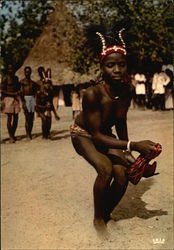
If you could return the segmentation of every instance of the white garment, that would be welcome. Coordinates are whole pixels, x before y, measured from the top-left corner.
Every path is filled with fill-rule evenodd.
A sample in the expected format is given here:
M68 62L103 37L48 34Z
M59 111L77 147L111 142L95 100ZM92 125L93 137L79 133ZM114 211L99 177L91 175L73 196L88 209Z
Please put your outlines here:
M173 95L172 94L172 90L171 89L167 89L165 96L165 108L168 109L173 109L174 105Z
M144 95L145 95L146 91L145 88L145 84L141 84L137 83L135 88L137 96L138 95L141 95L139 94Z
M65 106L64 96L62 88L60 88L58 99L58 105L61 106Z
M160 73L155 73L153 77L152 84L152 89L154 90L154 94L165 94L165 86L170 82L170 78L169 77L166 73L162 72Z
M34 114L35 109L35 105L36 105L34 96L24 96L25 102L28 112L33 112Z
M174 69L174 66L170 64L166 65L163 65L162 67L162 71L165 71L167 69L171 70L173 73Z
M144 74L139 74L138 72L135 76L135 80L138 82L144 82L145 83L146 82L146 78Z
M71 96L72 106L72 110L75 111L80 111L80 99L78 93L74 91L72 91Z
M146 91L145 86L146 78L144 74L139 74L138 72L135 76L136 86L135 85L135 90L137 95L145 95Z

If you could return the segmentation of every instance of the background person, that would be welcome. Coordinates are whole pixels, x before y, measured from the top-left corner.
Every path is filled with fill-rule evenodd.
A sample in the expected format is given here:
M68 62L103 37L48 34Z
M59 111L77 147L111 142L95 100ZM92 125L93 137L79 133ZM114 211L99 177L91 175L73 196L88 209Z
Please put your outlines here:
M20 84L17 76L15 76L14 70L12 65L10 63L7 68L7 73L2 79L2 97L4 104L4 106L3 113L7 114L7 127L9 135L10 143L14 143L16 141L15 134L17 128L18 122L18 115L20 111Z
M43 68L41 69L39 69L38 72L40 76L40 80L38 86L36 94L36 109L38 113L38 115L41 119L42 123L42 135L43 139L47 139L50 138L50 133L52 121L51 111L53 111L55 115L55 117L58 121L60 119L55 110L53 103L53 86L48 74L48 71L47 74Z
M169 83L166 85L165 92L165 109L168 110L172 110L174 106L174 102L173 87L173 73L170 69L166 69L165 72L169 77L170 79Z
M159 71L154 74L152 82L153 98L153 105L152 110L159 110L157 109L165 110L165 88L168 84L170 81L170 77L163 71Z
M72 110L72 118L75 119L75 117L79 114L80 110L80 96L77 84L74 84L73 90L72 90L71 94Z
M24 70L25 78L21 80L20 85L21 83L21 96L25 118L25 126L27 137L27 138L31 140L32 138L32 131L34 118L35 106L35 98L37 87L36 83L35 82L31 80L31 67L28 66L24 68Z
M145 82L146 84L146 78L144 74L142 73L139 73L135 74L135 79L136 83L135 87L136 95L136 102L138 106L143 108L145 107L146 91Z
M51 68L48 68L45 74L45 79L44 77L45 84L46 82L49 89L49 101L51 105L51 111L53 111L54 115L56 120L59 120L60 118L58 114L57 115L58 106L59 108L58 103L58 99L57 102L56 109L53 102L54 97L53 84L51 78Z

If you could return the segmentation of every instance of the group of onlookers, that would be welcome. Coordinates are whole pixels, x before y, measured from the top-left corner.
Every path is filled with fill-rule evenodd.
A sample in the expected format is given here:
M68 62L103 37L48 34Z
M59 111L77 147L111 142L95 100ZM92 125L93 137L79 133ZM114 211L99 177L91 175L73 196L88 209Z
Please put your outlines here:
M42 135L43 139L48 139L50 136L50 132L52 120L51 113L52 111L56 119L60 119L53 104L53 99L54 95L53 90L53 85L51 79L51 70L49 67L46 71L43 67L39 67L38 70L39 79L35 83L31 78L32 71L30 66L25 67L24 72L25 77L20 82L14 71L12 65L8 65L8 72L2 79L1 89L2 95L1 109L3 110L3 113L7 114L7 125L10 141L12 143L16 142L15 134L18 123L18 115L22 106L25 116L25 126L27 137L30 141L32 138L32 132L34 117L34 112L36 111L42 122ZM133 107L148 108L153 110L164 110L173 109L173 72L167 68L166 70L157 72L152 76L146 75L141 71L131 75L131 82L134 87L132 102ZM75 118L82 108L82 99L85 89L83 88L79 89L78 85L74 84L71 94L72 110L72 117Z
M155 72L152 76L146 75L142 72L139 72L132 76L131 80L134 87L133 104L134 108L136 106L143 108L148 108L154 110L152 111L159 110L166 110L173 109L174 106L173 101L173 73L171 70L167 69L165 71L161 71Z
M1 89L2 97L1 108L3 113L7 114L7 127L9 135L10 141L13 144L16 140L15 133L17 128L18 122L18 115L22 107L24 111L25 117L25 127L27 136L30 141L32 138L32 132L34 117L34 112L36 111L42 122L42 135L43 139L48 139L50 135L51 123L51 114L52 110L56 119L60 119L54 107L53 102L53 85L51 79L51 70L50 68L46 70L42 67L38 67L38 72L40 79L35 83L31 78L31 73L32 71L30 66L25 67L24 72L25 77L20 82L14 71L12 65L8 65L8 70L6 75L2 78Z

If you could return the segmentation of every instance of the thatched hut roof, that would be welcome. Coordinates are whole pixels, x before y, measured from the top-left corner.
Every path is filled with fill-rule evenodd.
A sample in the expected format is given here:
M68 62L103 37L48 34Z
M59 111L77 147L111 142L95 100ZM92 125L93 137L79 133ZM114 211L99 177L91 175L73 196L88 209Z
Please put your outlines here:
M83 82L91 80L91 76L85 75L82 76L72 70L70 60L71 46L69 41L72 39L77 29L79 33L79 27L77 27L76 21L68 11L66 7L63 3L63 1L56 1L55 9L48 18L47 23L44 28L40 36L36 41L33 47L30 51L28 56L24 62L22 66L16 73L19 78L20 79L24 78L24 68L29 65L32 69L32 79L36 81L39 79L38 73L37 71L38 67L42 66L47 69L47 68L51 68L52 74L52 78L53 84L57 85L70 83L77 82Z

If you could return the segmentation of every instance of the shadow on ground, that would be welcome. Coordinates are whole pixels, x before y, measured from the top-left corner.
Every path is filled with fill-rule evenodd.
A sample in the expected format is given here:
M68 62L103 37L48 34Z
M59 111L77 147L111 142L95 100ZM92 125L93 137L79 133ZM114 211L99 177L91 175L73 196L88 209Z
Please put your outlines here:
M54 140L52 141L57 140L64 139L70 137L70 133L69 130L61 130L57 131L53 130L52 132L51 130L51 138L48 140ZM16 141L20 141L28 139L27 138L26 134L22 135L16 136ZM33 140L39 137L42 137L42 133L34 133L33 132L32 137ZM1 144L5 144L9 142L9 138L4 138L6 139L1 140ZM67 133L68 131L68 135ZM64 134L65 133L67 134Z
M149 190L152 185L154 180L151 178L147 179L142 179L135 187L133 184L129 184L127 191L123 199L120 203L114 210L112 213L112 217L114 221L124 220L127 219L135 217L135 216L144 219L148 219L154 217L165 215L169 214L168 213L167 211L163 211L162 209L156 210L148 210L146 207L147 203L143 201L141 197L142 197L145 192Z

